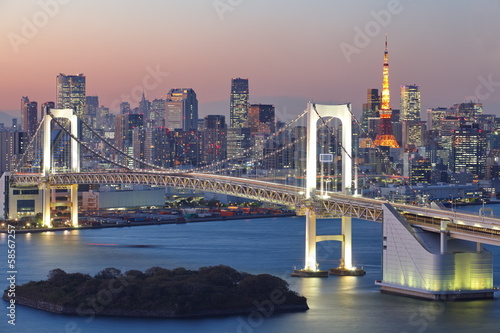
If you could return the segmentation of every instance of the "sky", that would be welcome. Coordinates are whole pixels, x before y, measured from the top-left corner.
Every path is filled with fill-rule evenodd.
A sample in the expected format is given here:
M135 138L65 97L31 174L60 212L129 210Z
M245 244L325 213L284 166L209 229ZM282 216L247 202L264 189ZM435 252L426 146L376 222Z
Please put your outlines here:
M381 89L384 42L388 35L392 109L399 109L399 86L406 84L418 84L421 88L422 109L444 107L474 99L483 103L485 113L500 115L500 0L360 0L354 1L314 0L28 0L0 0L0 111L20 119L20 100L23 95L39 103L55 100L57 74L62 73L69 75L82 73L86 75L87 95L98 95L100 104L110 107L116 114L120 100L126 100L136 107L143 91L148 99L164 98L171 88L192 87L198 95L200 117L210 114L229 115L230 78L249 78L250 103L271 103L276 105L278 119L290 119L304 109L308 100L323 104L351 102L355 115L360 115L368 87Z

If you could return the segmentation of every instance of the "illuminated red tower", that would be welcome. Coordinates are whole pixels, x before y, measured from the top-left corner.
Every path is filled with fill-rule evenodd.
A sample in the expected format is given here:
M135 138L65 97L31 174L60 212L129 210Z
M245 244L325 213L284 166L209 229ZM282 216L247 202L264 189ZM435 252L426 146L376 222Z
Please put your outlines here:
M379 111L380 117L379 130L374 143L377 146L381 146L393 148L399 148L399 145L396 140L393 134L391 121L392 111L390 105L389 77L388 51L387 46L387 36L386 36L384 57L383 74L382 100L381 104L381 108Z

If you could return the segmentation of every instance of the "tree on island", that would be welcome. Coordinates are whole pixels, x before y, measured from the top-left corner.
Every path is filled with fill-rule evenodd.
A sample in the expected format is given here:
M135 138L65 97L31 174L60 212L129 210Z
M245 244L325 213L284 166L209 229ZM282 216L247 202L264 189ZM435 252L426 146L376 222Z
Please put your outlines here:
M75 314L92 310L97 315L110 315L164 317L175 317L230 314L251 312L263 302L273 302L273 311L295 311L308 309L305 298L290 290L288 283L284 280L268 274L255 275L237 271L229 266L219 265L218 266L202 267L195 271L179 267L172 270L156 266L143 271L129 270L122 274L119 269L112 267L105 268L93 277L87 274L77 273L68 273L58 268L50 271L46 281L32 281L17 287L16 296L18 300L29 299L30 303L42 302L63 307L62 313ZM106 294L105 301L98 303Z

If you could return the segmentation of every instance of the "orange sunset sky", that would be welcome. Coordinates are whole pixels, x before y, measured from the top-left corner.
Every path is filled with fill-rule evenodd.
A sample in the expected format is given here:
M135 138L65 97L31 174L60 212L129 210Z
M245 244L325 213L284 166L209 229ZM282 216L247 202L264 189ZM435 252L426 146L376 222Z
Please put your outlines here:
M388 34L392 107L399 108L399 85L416 84L421 86L423 111L430 107L447 106L474 98L483 102L485 113L500 114L500 2L496 0L465 1L405 0L340 1L324 0L145 0L137 1L99 0L0 0L0 85L0 111L19 118L21 95L40 103L55 99L55 81L58 73L72 74L85 73L87 80L87 95L98 95L101 104L115 109L116 102L127 99L136 107L136 92L144 89L147 99L164 98L169 89L176 87L191 87L196 91L200 105L200 115L229 113L229 94L231 77L249 78L251 103L275 103L278 109L294 115L304 109L307 99L322 103L351 102L355 113L359 115L368 88L381 88L384 39ZM158 73L152 81L151 71Z

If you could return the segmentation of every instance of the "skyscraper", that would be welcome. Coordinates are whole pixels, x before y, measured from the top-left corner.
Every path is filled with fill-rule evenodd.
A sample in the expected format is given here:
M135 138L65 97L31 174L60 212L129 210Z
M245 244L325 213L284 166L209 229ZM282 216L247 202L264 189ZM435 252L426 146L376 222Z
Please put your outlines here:
M250 127L252 135L259 134L271 134L275 129L275 109L274 105L262 104L251 104L249 108L246 127Z
M236 78L231 81L230 109L230 127L235 128L241 128L245 126L247 120L249 105L249 90L248 79Z
M451 168L454 173L467 172L471 173L480 179L484 178L485 172L487 143L485 134L479 127L478 123L468 122L462 122L459 129L453 131L452 140L452 162Z
M57 100L56 104L57 108L64 109L74 109L77 115L80 116L84 115L85 110L86 94L86 78L83 74L75 75L67 75L60 73L57 77Z
M127 114L131 113L130 103L125 101L124 101L120 103L120 114Z
M387 47L387 38L386 36L384 57L383 72L383 78L382 99L381 108L379 112L380 116L379 131L376 138L374 142L375 145L380 146L394 148L399 148L399 145L395 138L393 134L391 118L392 114L390 103L389 78L388 50Z
M198 103L196 94L192 88L176 88L170 90L167 96L165 104L165 126L170 129L179 129L186 131L197 130L198 114Z
M85 113L87 122L92 128L96 128L97 126L97 110L99 107L99 101L98 96L86 96L86 104L85 109L86 109Z
M41 105L41 111L40 116L41 114L40 120L42 120L45 115L48 114L48 111L55 108L55 103L51 101L47 102L46 102Z
M204 118L203 143L203 164L209 165L217 161L220 161L226 158L226 149L227 145L226 141L227 135L227 128L224 115L209 115Z
M400 110L401 120L414 121L420 121L421 119L420 89L419 85L404 85L400 87L401 96L400 103Z
M37 118L37 112L38 106L36 101L30 101L28 97L23 96L21 100L21 109L22 127L23 131L28 133L30 137L35 133L38 125Z
M371 118L379 118L380 102L381 102L379 93L378 89L367 89L367 103L363 103L362 116L362 127L365 133L370 137L374 138L376 136L370 133L369 122Z

